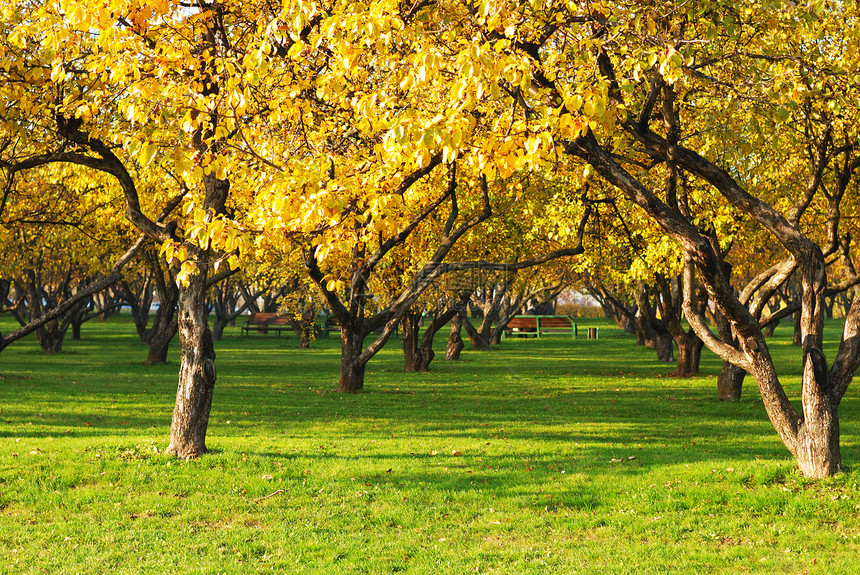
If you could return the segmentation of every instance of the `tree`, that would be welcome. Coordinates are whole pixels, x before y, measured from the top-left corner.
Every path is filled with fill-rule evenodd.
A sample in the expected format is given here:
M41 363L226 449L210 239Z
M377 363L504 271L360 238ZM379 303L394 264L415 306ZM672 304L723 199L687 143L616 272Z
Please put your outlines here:
M58 163L76 166L79 172L109 174L121 188L127 219L148 237L166 246L168 258L182 264L179 271L178 318L182 361L168 453L187 459L205 451L205 435L216 373L211 333L206 323L205 290L216 265L229 258L234 266L239 240L233 230L225 230L225 214L230 191L228 141L242 139L236 132L236 119L244 113L234 105L246 79L223 68L228 59L234 71L258 36L244 33L257 24L236 18L234 26L225 24L222 4L204 4L192 9L168 3L87 6L72 2L63 6L16 4L7 7L9 32L3 49L15 59L3 74L4 98L17 103L4 118L6 194L14 187L17 175L39 166ZM146 214L152 207L170 203L170 186L155 189L143 204L138 191L157 165L186 197L185 229Z
M826 280L824 250L802 230L795 215L798 205L785 216L706 155L714 144L681 139L682 119L695 123L699 109L678 110L679 94L693 86L714 101L726 102L721 86L734 84L735 78L719 77L737 66L748 78L771 78L789 62L803 61L803 70L819 80L801 84L806 90L838 80L829 70L844 64L835 60L837 54L856 53L856 40L841 31L842 22L853 21L854 13L838 15L839 24L821 18L818 4L808 12L797 8L787 15L767 15L745 7L740 20L757 24L734 29L713 27L713 17L738 18L734 10L713 3L710 12L700 12L700 6L666 16L645 12L642 26L629 35L612 21L595 20L592 27L599 39L586 58L594 63L603 92L599 111L564 108L567 113L581 117L594 126L584 124L564 143L565 133L558 133L567 153L581 158L662 226L684 251L684 313L698 336L716 355L752 373L758 382L767 412L785 445L797 460L802 473L813 478L831 475L841 468L838 428L838 405L860 363L858 344L860 304L852 305L838 354L831 369L822 351L822 306ZM795 411L783 389L758 322L738 298L725 271L723 248L714 229L700 225L689 196L673 188L680 170L707 184L725 201L761 225L780 242L795 261L802 288L801 319L804 364L801 414ZM613 155L613 146L600 139L597 132L615 126L665 165L667 192L662 199L647 182L625 169ZM730 325L739 347L728 345L712 334L695 305L695 287L699 281ZM657 40L660 66L639 71L640 60L626 55L652 51L639 37ZM540 89L562 101L580 92L572 85L563 86L547 79L545 70ZM735 45L742 40L752 55L723 58L717 64L706 51ZM792 51L790 38L801 44L827 44L811 61ZM816 93L817 101L831 108L850 104L827 87ZM737 126L751 125L740 104L729 115ZM516 48L531 56L539 68L545 64L541 54L524 46ZM707 40L702 52L684 40L698 37ZM720 160L740 162L744 159L724 157ZM699 97L695 103L708 105L708 100ZM653 128L654 115L661 125Z

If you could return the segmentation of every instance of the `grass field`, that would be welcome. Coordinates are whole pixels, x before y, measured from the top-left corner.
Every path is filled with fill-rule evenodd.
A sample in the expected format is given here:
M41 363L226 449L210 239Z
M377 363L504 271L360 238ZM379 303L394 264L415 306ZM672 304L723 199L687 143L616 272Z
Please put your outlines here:
M334 393L340 356L336 339L318 341L311 350L299 350L294 337L239 336L235 327L217 347L219 376L208 435L209 454L184 463L162 455L167 443L178 367L176 349L168 366L146 367L130 321L85 324L82 342L67 341L63 354L45 357L29 339L0 353L0 573L238 573L829 573L860 572L860 404L856 385L841 404L842 450L848 471L816 484L800 477L768 421L751 379L739 404L724 404L714 399L718 362L707 354L701 376L688 381L668 378L671 367L655 362L654 354L600 320L582 320L583 325L601 325L601 340L509 340L490 353L464 352L462 362L434 361L432 374L405 374L398 346L390 345L369 366L365 392L353 396ZM792 396L798 396L800 356L788 343L788 326L772 341ZM834 322L827 334L831 359L840 332Z

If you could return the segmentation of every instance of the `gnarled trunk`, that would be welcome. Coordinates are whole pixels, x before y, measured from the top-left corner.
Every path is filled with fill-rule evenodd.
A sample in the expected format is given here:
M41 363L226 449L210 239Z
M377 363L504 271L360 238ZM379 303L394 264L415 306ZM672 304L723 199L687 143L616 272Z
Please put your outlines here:
M421 313L418 311L411 311L404 314L400 322L401 336L401 343L404 355L404 371L409 372L421 371L424 364L423 357L423 351L419 345L419 334L421 318Z
M149 365L153 365L166 363L170 345L178 330L178 321L174 318L168 323L160 322L155 325L152 332L150 333L148 354L144 364Z
M637 334L637 344L641 340L644 345L655 350L659 361L668 363L674 360L673 340L664 322L656 318L656 313L650 301L645 285L640 285L635 294L639 314L635 322L635 327Z
M654 331L650 340L646 340L646 346L653 348L657 355L657 359L662 362L671 363L674 359L674 350L672 336L667 332Z
M178 326L176 317L179 292L174 283L160 282L164 284L159 289L161 303L154 317L151 329L145 332L145 341L149 346L147 358L144 363L150 365L166 363L170 345L178 330ZM173 274L169 275L169 282L173 281Z
M221 341L223 336L223 332L226 327L230 322L230 319L227 317L219 314L215 314L213 321L212 332L214 341Z
M726 401L735 402L741 400L742 387L746 374L745 370L728 362L724 362L717 381L718 399L722 401Z
M779 321L775 321L767 324L763 331L765 337L769 338L773 336L776 328L779 324Z
M81 330L83 321L79 316L71 320L70 324L72 332L72 340L77 341L81 341Z
M474 327L470 320L466 317L463 317L462 326L466 331L473 349L479 351L488 351L490 348L490 337L493 332L489 329L480 331ZM488 321L486 315L485 316L482 325L489 325L493 320Z
M451 327L450 334L447 341L446 348L446 355L444 359L454 361L459 360L461 352L464 347L464 343L461 336L462 323L464 320L460 314L455 314L451 321Z
M36 331L37 340L43 352L47 354L61 353L67 329L62 329L61 323L56 320L46 323L42 328Z
M417 368L421 371L429 371L429 366L432 362L435 356L435 352L433 349L433 343L436 335L447 323L455 321L461 321L460 315L460 311L465 309L465 305L468 300L469 295L464 292L459 299L448 302L447 308L443 311L435 310L430 317L432 318L426 323L420 346L418 350L418 356L419 363ZM452 324L452 330L451 335L459 338L459 326L455 331ZM449 337L448 348L446 351L450 351L451 341ZM460 338L460 349L462 349L462 341ZM455 353L459 355L459 349Z
M178 387L171 429L170 444L165 452L183 459L194 458L207 451L205 441L216 378L215 354L211 332L208 325L205 303L206 273L200 273L190 278L189 285L179 289L178 331L180 336L181 358Z
M355 393L361 390L364 384L366 361L362 359L363 346L365 337L359 328L351 324L341 325L341 366L337 391L347 393Z
M674 340L678 348L678 356L676 368L671 374L675 377L687 378L698 374L703 343L693 332L685 332Z
M821 393L822 390L807 390L808 387L819 387L815 381L809 382L804 376L804 420L798 432L795 454L799 469L804 476L817 479L833 475L842 469L842 461L840 445L838 402L827 393Z

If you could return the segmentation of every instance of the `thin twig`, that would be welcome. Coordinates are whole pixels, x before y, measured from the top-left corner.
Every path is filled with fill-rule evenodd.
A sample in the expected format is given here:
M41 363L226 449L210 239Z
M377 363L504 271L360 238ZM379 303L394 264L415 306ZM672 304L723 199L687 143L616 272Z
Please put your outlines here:
M281 489L277 489L277 490L270 494L256 499L253 501L258 502L259 502L270 498L280 494L283 494L285 492Z

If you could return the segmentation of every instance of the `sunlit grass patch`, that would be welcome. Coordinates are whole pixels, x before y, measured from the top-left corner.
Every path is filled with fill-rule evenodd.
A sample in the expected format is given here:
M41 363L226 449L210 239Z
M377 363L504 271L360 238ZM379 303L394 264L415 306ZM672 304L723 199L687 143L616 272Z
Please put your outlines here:
M218 379L207 441L211 453L183 463L165 456L178 364L175 348L169 366L143 367L145 352L124 317L86 325L82 342L67 342L65 353L45 357L27 340L0 353L0 545L2 573L467 573L704 573L771 572L852 573L859 550L857 389L848 392L841 408L843 455L850 469L834 478L814 483L801 477L773 431L750 379L740 403L728 404L715 400L716 358L706 356L701 376L686 381L665 376L673 369L604 322L600 340L509 340L488 354L465 351L461 362L435 361L429 374L405 374L397 345L390 345L370 364L364 393L334 394L339 358L336 339L319 340L310 351L298 349L294 338L228 336L217 346ZM785 369L788 387L797 386L796 348L781 343L790 333L783 327L771 347ZM831 348L839 338L834 325L827 331Z

